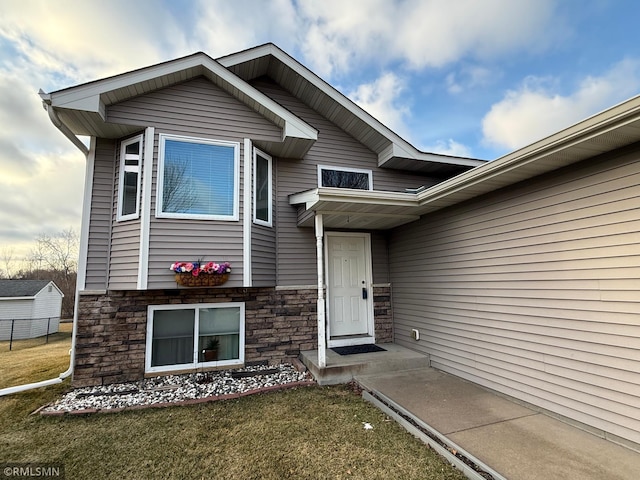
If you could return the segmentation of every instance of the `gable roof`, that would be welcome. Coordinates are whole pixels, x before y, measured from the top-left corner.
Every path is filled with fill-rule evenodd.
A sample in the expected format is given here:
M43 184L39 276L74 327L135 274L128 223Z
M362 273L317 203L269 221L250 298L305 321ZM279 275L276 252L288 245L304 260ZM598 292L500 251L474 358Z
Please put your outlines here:
M317 138L317 130L265 95L232 73L206 54L201 52L185 57L84 84L56 91L48 94L41 91L40 95L54 123L59 122L74 135L85 135L109 138L119 138L140 130L143 126L123 125L105 121L107 106L202 76L266 118L282 129L282 143L272 145L271 152L284 157L302 157L311 147Z
M107 106L202 76L278 126L282 128L282 142L259 145L274 155L293 158L302 158L317 139L318 131L303 120L252 86L249 81L267 74L282 87L319 112L376 153L380 167L416 171L446 178L483 164L481 160L422 152L403 139L316 75L273 44L269 43L215 60L202 52L118 75L49 93L39 93L53 123L75 144L87 154L86 146L75 136L85 135L109 138L119 138L139 131L143 126L117 124L106 121Z
M402 138L307 68L272 43L269 43L217 59L219 63L247 82L265 75L271 78L282 87L330 120L379 155L377 164L382 167L423 172L427 174L450 176L484 164L482 160L431 153L421 151Z
M10 280L4 279L0 281L0 298L29 297L33 297L50 283L53 283L49 280Z

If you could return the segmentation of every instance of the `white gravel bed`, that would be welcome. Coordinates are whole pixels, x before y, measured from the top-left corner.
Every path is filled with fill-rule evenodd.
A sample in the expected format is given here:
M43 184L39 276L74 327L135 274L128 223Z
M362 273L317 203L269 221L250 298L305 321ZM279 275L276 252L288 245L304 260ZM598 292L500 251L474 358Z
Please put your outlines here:
M150 378L135 382L79 388L68 393L55 403L44 408L41 412L65 412L92 409L102 410L181 401L233 394L296 382L312 380L307 372L299 372L292 364L282 364L277 366L259 366L225 371L162 376Z

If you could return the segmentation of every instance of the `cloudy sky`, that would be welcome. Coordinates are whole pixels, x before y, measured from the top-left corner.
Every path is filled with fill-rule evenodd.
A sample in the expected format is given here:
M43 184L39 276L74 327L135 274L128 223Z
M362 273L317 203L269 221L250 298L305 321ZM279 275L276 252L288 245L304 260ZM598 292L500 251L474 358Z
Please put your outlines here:
M640 4L634 0L145 0L2 0L0 11L0 237L0 254L12 249L16 258L25 254L36 235L73 227L79 231L84 165L83 155L50 123L37 94L40 88L48 92L200 51L216 57L272 41L422 150L491 160L640 93L640 34L637 26Z

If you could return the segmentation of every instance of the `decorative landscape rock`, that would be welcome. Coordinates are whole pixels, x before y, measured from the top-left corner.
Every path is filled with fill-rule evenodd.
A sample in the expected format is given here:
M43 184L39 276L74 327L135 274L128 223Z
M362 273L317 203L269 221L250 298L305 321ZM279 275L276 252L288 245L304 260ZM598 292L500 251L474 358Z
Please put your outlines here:
M308 372L300 372L292 364L282 364L278 366L258 366L235 370L154 377L135 382L78 388L68 393L59 400L41 410L43 414L119 409L198 400L262 390L294 383L304 382L313 383Z

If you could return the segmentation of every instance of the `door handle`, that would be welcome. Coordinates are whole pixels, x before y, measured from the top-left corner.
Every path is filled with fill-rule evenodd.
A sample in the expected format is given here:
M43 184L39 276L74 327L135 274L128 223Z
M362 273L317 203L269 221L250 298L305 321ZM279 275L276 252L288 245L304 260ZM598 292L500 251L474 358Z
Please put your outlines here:
M365 300L368 298L368 293L366 288L364 286L362 289L362 299Z

